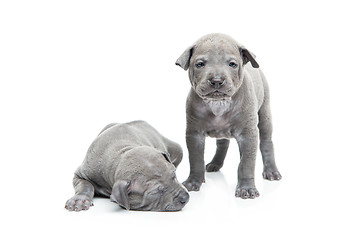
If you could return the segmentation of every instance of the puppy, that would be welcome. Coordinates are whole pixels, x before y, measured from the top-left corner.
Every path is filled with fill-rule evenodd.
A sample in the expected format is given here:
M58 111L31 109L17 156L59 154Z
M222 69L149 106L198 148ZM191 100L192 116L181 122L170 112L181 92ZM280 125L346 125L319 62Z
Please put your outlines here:
M185 206L189 199L189 194L182 184L177 181L175 172L176 168L182 159L182 150L180 145L164 137L148 124L143 121L136 121L123 124L111 124L105 127L93 142L89 148L84 161L77 170L73 179L73 183L75 190L75 195L66 202L65 208L71 211L88 210L92 203L94 195L108 197L114 202L126 209L154 211L176 211L180 210Z
M229 138L235 138L238 144L240 153L240 163L238 169L238 182L234 196L246 199L258 197L259 193L255 186L254 175L257 148L260 135L260 149L262 154L264 167L263 178L270 180L280 180L281 176L275 163L272 136L272 124L269 100L269 87L264 75L259 68L254 56L251 52L228 36L221 34L210 34L201 38L191 46L177 59L176 64L188 71L190 82L192 87L187 99L186 109L187 117L186 140L189 153L190 169L190 174L187 180L183 183L189 191L198 191L204 180L205 165L204 160L204 152L205 136L217 138L217 148L215 156L210 163L206 165L206 171L211 172L218 171L223 165L229 144Z

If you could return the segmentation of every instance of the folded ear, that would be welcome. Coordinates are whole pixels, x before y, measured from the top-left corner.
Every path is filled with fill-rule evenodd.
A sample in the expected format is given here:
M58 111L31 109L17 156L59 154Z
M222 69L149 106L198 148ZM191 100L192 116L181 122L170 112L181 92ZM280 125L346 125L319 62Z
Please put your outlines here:
M112 192L110 198L110 200L118 204L128 210L130 209L130 206L128 196L130 192L130 187L131 181L119 180L117 181L116 181L113 187Z
M253 68L259 68L259 66L255 59L256 56L245 48L243 47L239 47L240 55L242 57L243 61L243 65L244 65L250 61L251 64Z
M172 163L170 157L169 153L165 152L161 152L164 157L168 162Z
M183 53L177 60L175 64L179 66L185 70L187 70L189 67L190 58L191 58L193 50L193 46L192 46L188 48L183 52Z

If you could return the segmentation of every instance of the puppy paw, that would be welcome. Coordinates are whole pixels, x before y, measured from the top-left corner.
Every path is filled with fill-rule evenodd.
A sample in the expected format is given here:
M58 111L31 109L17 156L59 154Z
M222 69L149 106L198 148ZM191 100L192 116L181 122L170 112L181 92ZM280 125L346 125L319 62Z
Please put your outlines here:
M214 163L210 162L210 163L206 165L206 171L209 172L216 172L220 170L222 166L220 166Z
M267 180L273 181L274 180L280 180L282 177L279 171L278 170L268 169L264 169L263 174L263 178Z
M190 177L185 181L184 180L183 184L189 192L190 191L199 191L202 183L205 181L197 178Z
M81 195L76 195L70 199L66 202L65 208L70 211L75 211L88 210L93 204L91 200L87 196Z
M249 179L251 180L243 180L242 183L239 183L236 188L235 196L244 199L253 199L260 196L260 195L253 182L253 180Z

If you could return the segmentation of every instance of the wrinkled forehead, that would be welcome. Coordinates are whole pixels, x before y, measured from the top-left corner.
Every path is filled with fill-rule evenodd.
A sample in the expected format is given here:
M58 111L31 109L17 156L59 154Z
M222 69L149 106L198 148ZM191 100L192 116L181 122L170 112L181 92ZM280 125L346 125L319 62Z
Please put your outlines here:
M154 159L148 159L144 161L143 170L141 170L149 176L153 176L155 178L161 178L168 175L171 175L171 173L175 172L176 169L174 165L170 163L162 156L161 156Z
M154 175L160 179L169 179L175 177L176 177L176 169L173 165L169 163L170 164L163 165L159 168L154 170Z
M174 167L161 168L157 167L152 167L154 168L147 168L142 169L141 173L134 176L138 181L151 184L153 183L166 182L164 183L170 182L169 180L173 178L176 178L176 168Z
M228 57L232 57L236 58L240 57L240 54L239 49L237 44L231 41L224 39L217 40L213 40L209 39L209 40L202 41L197 43L194 48L194 53L192 54L196 57Z

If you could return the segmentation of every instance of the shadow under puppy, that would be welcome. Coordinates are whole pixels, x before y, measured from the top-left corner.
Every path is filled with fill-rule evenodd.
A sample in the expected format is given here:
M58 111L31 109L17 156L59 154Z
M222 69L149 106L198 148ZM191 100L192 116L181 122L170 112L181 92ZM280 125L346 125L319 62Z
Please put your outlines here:
M182 159L182 150L180 145L164 137L151 126L147 123L143 121L136 121L123 124L110 124L105 127L91 145L82 164L76 171L73 179L73 183L75 190L75 195L66 202L65 208L71 211L76 211L87 210L91 206L94 195L109 197L114 202L126 209L156 211L176 211L180 210L185 206L189 199L189 195L185 187L177 181L175 171Z
M206 170L210 172L218 171L222 167L228 148L230 138L235 138L238 144L240 152L240 163L238 169L238 182L235 193L236 197L247 198L254 198L260 195L255 186L254 177L256 155L259 137L264 168L263 177L269 180L280 180L281 176L275 163L272 139L272 125L268 84L252 53L227 35L219 34L210 34L201 38L191 46L177 59L176 64L187 70L192 87L187 99L186 109L187 117L186 140L189 153L190 169L190 174L184 185L190 191L198 191L204 180L205 165L204 160L204 154L205 136L217 138L217 149L213 160L206 166Z

